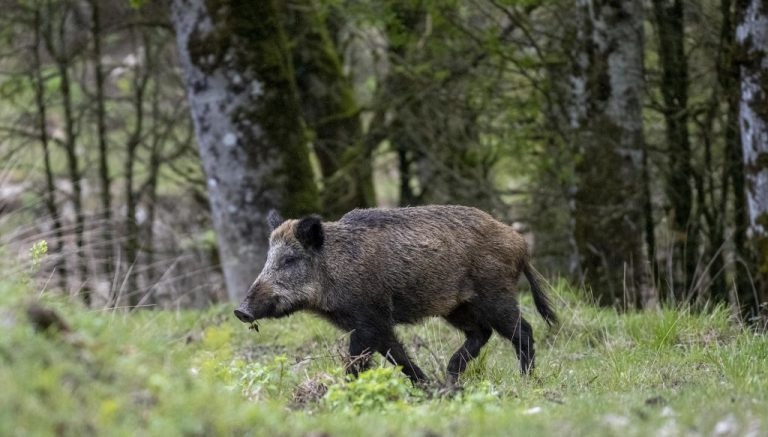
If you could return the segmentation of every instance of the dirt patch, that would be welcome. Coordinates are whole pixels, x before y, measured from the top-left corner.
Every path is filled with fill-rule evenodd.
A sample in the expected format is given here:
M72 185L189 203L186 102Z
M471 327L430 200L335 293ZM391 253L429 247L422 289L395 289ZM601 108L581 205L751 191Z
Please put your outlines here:
M334 383L335 380L333 376L323 373L306 380L297 386L294 392L292 402L293 408L304 408L311 404L318 402L327 392L330 384Z

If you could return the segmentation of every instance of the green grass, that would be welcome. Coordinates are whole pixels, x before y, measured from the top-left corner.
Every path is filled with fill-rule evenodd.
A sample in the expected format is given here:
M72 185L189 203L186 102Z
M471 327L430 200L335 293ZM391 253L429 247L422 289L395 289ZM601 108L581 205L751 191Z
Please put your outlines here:
M584 304L576 292L561 284L554 290L562 323L549 331L533 312L528 295L523 298L524 312L533 323L538 349L538 367L533 378L520 377L512 346L495 335L480 358L469 369L459 392L415 389L397 370L379 360L373 370L350 382L340 370L347 336L315 317L305 314L261 323L260 333L250 331L231 316L231 308L223 306L203 311L137 311L132 313L91 310L45 292L43 304L58 311L71 327L71 333L35 332L23 310L40 292L23 283L7 279L0 282L0 435L323 435L568 435L746 435L766 435L768 426L768 338L745 331L730 321L725 307L703 315L669 310L622 315ZM403 341L425 370L439 378L451 353L462 343L461 335L436 319L399 330Z

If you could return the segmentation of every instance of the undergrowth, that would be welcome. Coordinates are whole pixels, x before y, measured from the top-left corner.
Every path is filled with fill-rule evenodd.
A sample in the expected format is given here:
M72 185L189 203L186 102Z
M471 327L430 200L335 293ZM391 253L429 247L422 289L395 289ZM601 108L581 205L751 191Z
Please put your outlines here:
M0 284L0 435L323 435L536 435L765 435L768 430L768 341L731 321L728 309L720 306L705 314L668 309L622 314L584 304L581 293L560 282L552 292L563 323L550 330L533 313L529 296L522 296L523 311L534 325L538 365L534 377L522 377L511 345L494 335L479 359L473 362L457 388L441 383L446 361L463 340L460 334L436 319L398 330L406 346L435 382L425 387L413 387L397 369L379 359L371 370L352 380L344 375L342 365L347 336L312 315L300 314L285 319L264 321L258 334L236 321L227 305L200 311L137 310L133 311L90 310L49 290L44 292L22 278L4 277ZM56 312L66 324L66 329L37 330L27 313L33 302Z

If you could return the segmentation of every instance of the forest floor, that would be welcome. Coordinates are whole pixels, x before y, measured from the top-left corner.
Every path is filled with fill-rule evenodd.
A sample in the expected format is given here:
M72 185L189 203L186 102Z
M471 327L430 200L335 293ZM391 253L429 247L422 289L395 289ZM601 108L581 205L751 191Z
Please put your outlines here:
M341 369L347 336L308 313L260 323L260 332L251 331L231 315L231 306L217 306L205 311L142 310L131 312L89 309L28 285L28 281L0 278L0 435L367 435L622 435L766 435L768 431L768 337L748 332L731 321L724 307L705 314L667 310L625 314L584 304L581 294L560 283L552 291L563 323L549 330L532 310L529 295L523 295L523 311L534 325L539 362L534 377L522 377L511 345L495 334L480 358L471 365L458 390L447 390L438 382L423 390L412 387L398 370L378 359L374 368L356 380L346 380ZM401 338L423 368L436 379L441 379L448 357L462 343L461 335L437 319L399 330ZM46 309L56 310L69 328L64 332L35 330L27 314L31 301L39 301Z

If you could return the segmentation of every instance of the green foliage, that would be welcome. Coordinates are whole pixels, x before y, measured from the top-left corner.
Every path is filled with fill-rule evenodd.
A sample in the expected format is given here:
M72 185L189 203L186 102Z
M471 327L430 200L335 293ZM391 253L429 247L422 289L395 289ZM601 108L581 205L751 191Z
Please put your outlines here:
M417 401L423 398L422 393L413 387L411 383L403 376L398 368L388 367L381 367L364 372L358 377L330 387L324 399L326 404L331 410L350 411L355 413L386 410L391 409L401 409L409 402Z
M139 9L143 7L147 2L147 0L128 0L130 7L134 9Z
M234 382L234 386L240 389L243 395L250 399L256 399L262 396L280 396L287 390L292 388L286 384L287 357L284 355L278 355L273 358L271 363L266 364L254 363L249 363L243 360L237 360L229 370L236 378Z
M46 240L41 240L31 245L28 251L28 256L29 258L27 271L19 276L20 282L28 286L33 277L37 274L44 259L48 252L48 245ZM0 268L7 267L0 265ZM19 293L16 293L17 297Z
M31 261L31 269L33 272L38 269L42 260L48 251L48 246L46 240L41 240L36 243L30 248L29 253Z
M768 404L768 339L733 324L727 309L719 307L707 314L666 310L625 314L584 304L583 294L560 281L552 289L562 317L561 327L548 331L540 320L533 320L538 350L537 374L530 378L520 376L514 352L507 342L494 335L478 361L473 362L457 390L434 383L425 389L415 387L396 369L383 361L355 379L342 376L341 360L334 352L346 339L324 322L307 314L262 323L260 333L253 333L232 318L228 305L203 311L137 311L131 313L87 310L72 301L46 293L41 304L58 312L70 325L72 333L36 332L23 314L29 297L38 293L27 284L7 278L0 280L0 381L0 435L106 434L115 435L275 435L299 435L315 432L337 435L412 435L417 432L450 435L499 435L513 430L525 435L629 435L682 434L691 430L708 435L728 425L732 435L765 430ZM461 334L436 319L400 332L407 345L417 335L427 347L409 349L427 372L439 378L450 355L463 340ZM310 386L314 392L303 403L295 403L302 386ZM523 313L533 314L529 295L522 300ZM42 243L31 253L44 254Z

